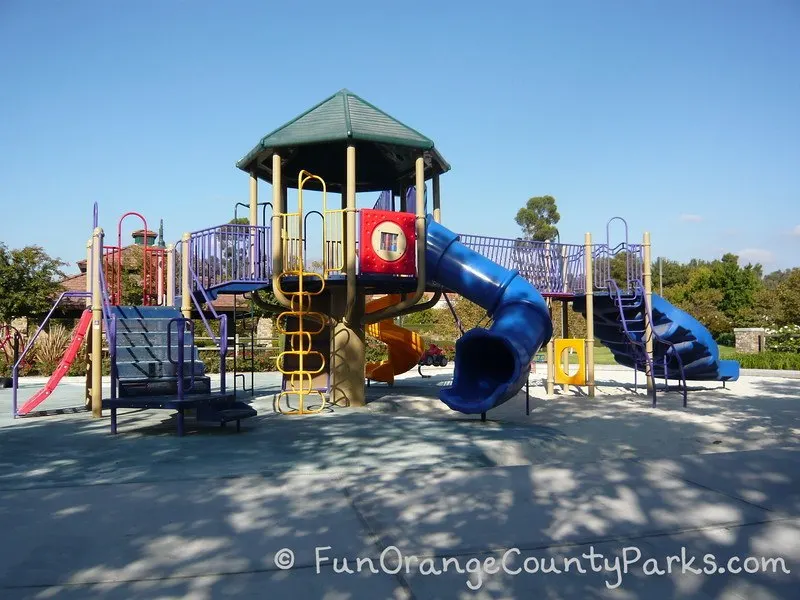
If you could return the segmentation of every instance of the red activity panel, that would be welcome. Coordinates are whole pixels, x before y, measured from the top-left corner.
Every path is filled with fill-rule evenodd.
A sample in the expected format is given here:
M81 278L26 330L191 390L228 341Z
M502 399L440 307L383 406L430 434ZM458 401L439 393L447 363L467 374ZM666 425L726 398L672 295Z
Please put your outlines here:
M416 244L415 214L371 209L361 209L360 243L360 272L366 274L416 275L415 248Z

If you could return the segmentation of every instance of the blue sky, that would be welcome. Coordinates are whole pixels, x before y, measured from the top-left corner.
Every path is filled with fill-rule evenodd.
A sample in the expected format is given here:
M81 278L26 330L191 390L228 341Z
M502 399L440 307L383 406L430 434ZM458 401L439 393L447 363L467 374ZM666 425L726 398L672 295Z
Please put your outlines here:
M70 263L82 258L91 226L92 202L100 202L101 226L115 239L117 218L129 209L143 212L153 228L163 217L168 238L229 220L235 201L247 201L248 177L233 166L262 136L344 86L430 137L454 168L442 180L443 224L459 232L516 237L515 211L532 195L552 194L559 201L562 241L581 242L587 230L603 241L608 218L626 217L632 240L651 231L654 256L715 258L727 250L764 264L767 270L800 265L800 4L792 0L703 2L537 1L480 3L412 1L397 4L370 1L313 2L223 2L172 0L37 2L6 0L0 3L0 240L13 248L35 242Z

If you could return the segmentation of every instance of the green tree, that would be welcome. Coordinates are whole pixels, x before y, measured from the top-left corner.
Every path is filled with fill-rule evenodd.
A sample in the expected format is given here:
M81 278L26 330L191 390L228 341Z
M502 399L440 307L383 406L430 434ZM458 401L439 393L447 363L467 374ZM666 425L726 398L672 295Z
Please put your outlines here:
M719 290L723 295L718 308L726 314L729 319L734 320L743 313L752 309L754 305L755 295L761 286L761 265L749 265L743 268L738 265L738 256L728 253L723 256L721 260L715 261L711 264L711 272L708 283L709 287Z
M44 316L51 306L55 298L63 289L59 280L65 276L61 269L67 264L59 259L51 257L39 246L27 246L23 248L9 250L5 244L0 243L0 322L10 322L13 318L26 317L32 319Z
M790 273L778 286L776 292L779 309L780 324L800 324L800 268L795 268Z
M525 239L536 241L545 241L554 239L558 233L557 224L560 218L554 197L547 195L530 198L524 207L519 209L515 219L516 223L522 228Z
M138 306L143 304L143 293L142 276L144 268L143 263L143 259L144 255L142 247L134 245L125 249L122 256L122 264L121 283L122 291L121 304L125 305Z
M653 286L656 290L659 284L666 288L678 285L685 285L689 280L690 274L692 270L692 266L668 259L662 258L660 266L658 260L654 262L652 267L653 279Z

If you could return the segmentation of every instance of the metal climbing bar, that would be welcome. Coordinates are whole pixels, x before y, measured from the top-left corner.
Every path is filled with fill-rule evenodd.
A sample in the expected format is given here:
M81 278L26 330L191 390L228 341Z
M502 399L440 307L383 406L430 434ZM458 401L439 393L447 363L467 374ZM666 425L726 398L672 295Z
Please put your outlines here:
M313 336L321 333L327 325L327 316L313 310L312 299L323 292L325 285L325 275L306 270L304 234L305 217L303 211L303 188L309 181L316 180L321 184L323 196L323 249L327 248L330 232L327 221L329 212L336 213L342 212L326 210L327 189L325 182L318 176L303 170L298 174L298 210L280 214L283 243L283 270L276 282L278 290L290 300L290 307L278 316L276 323L279 331L287 337L290 349L281 351L276 360L276 366L288 383L275 397L274 409L284 414L301 414L320 413L325 407L325 395L313 387L313 376L323 372L326 366L326 359L322 353L313 349ZM319 397L319 405L312 408L306 403L309 397ZM327 273L332 267L327 261L328 255L326 251L323 261L323 273ZM295 396L299 404L295 408L289 401ZM287 359L296 359L296 365L287 365ZM318 281L320 285L308 287L312 282ZM310 365L315 361L319 363L315 369ZM291 278L292 284L287 286L287 278Z

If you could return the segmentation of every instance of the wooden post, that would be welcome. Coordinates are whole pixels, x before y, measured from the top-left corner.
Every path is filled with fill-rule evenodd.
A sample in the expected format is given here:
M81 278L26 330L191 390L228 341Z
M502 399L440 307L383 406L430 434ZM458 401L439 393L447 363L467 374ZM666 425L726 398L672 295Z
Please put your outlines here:
M650 320L650 316L652 309L652 279L651 256L651 247L650 232L645 232L643 238L643 282L645 293L646 310L645 329L646 349L649 365L649 371L647 374L647 390L652 393L655 383L653 365L653 325Z
M191 319L192 313L191 290L190 258L191 246L191 237L188 232L183 234L182 239L182 245L181 294L181 311L185 319Z
M593 271L592 240L591 233L586 233L584 244L586 301L586 326L587 330L586 339L586 378L589 397L595 397L594 354L594 326L593 287Z
M166 292L166 302L167 306L174 307L175 303L175 253L175 248L174 244L169 244L166 249L167 259Z
M344 263L346 278L346 289L330 287L330 310L334 320L331 344L331 385L330 400L333 405L358 407L366 405L365 390L365 329L362 322L365 302L365 295L357 286L356 227L356 150L354 146L349 146L346 153L345 216L345 243Z
M432 214L435 222L441 223L440 191L440 178L438 173L433 176L432 189L433 187L433 210Z
M91 343L92 352L91 357L91 407L93 417L98 418L102 417L102 344L103 334L102 291L100 280L100 270L102 266L103 230L99 227L94 230L93 241L92 268L92 310Z

